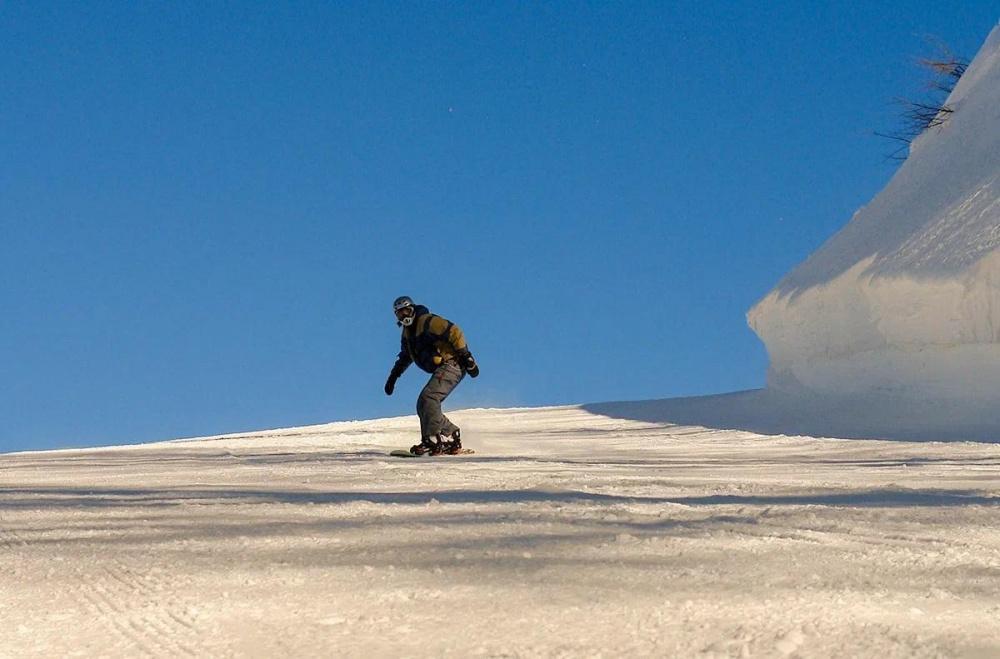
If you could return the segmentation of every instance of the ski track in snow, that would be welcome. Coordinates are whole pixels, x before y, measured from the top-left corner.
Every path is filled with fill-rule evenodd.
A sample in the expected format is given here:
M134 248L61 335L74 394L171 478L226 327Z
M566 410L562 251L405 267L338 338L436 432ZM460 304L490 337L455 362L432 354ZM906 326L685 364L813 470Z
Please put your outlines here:
M415 417L346 423L134 446L1 455L0 474L0 657L83 656L187 657L194 656L703 656L707 657L1000 656L1000 443L924 442L818 439L635 421L566 408L461 411L453 414L475 455L404 460L387 457L388 450L412 444Z

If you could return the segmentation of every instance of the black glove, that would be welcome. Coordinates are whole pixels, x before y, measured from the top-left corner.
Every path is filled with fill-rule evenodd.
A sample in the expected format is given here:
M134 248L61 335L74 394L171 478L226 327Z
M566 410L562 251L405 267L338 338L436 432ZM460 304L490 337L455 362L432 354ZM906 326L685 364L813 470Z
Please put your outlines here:
M396 381L398 376L396 376L394 372L388 378L385 384L384 389L385 393L390 396L393 394Z
M468 373L470 377L475 378L479 375L479 369L478 365L470 352L466 351L459 355L460 362L463 369Z

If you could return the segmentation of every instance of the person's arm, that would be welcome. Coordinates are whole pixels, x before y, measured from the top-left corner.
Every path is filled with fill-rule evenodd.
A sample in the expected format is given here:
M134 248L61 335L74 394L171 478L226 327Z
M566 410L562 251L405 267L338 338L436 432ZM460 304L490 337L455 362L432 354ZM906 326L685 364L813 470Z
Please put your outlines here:
M397 380L406 370L412 362L412 359L405 344L405 339L401 339L401 348L396 361L384 386L384 390L387 395L392 395Z
M473 379L479 375L479 368L477 363L469 350L463 333L457 324L452 324L448 334L447 340L451 345L455 352L459 364Z

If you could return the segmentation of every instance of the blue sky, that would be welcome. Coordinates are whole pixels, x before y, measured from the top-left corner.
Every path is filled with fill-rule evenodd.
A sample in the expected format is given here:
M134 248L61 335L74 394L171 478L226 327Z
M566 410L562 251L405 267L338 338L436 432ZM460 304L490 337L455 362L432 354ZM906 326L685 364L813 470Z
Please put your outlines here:
M895 170L883 157L892 147L871 133L895 128L893 98L922 94L923 75L912 61L928 52L927 34L971 58L1000 16L993 2L805 3L209 3L9 3L0 3L0 359L0 450L142 441L410 413L425 376L413 368L388 399L381 390L399 344L390 301L405 293L463 326L483 370L450 398L450 407L532 405L695 395L763 386L768 357L743 315L789 268L806 257L882 187Z

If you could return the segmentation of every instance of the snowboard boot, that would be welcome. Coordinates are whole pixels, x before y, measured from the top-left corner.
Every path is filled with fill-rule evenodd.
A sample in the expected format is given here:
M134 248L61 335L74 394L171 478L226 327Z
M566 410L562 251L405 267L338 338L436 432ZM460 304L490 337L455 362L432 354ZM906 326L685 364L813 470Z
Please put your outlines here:
M439 434L434 437L433 444L433 448L430 452L430 455L435 456L447 453L448 443L445 436Z
M410 452L415 455L423 455L427 454L434 455L440 453L440 449L437 444L428 437L423 437L420 443L415 445L410 448Z
M451 436L451 441L446 442L444 448L444 453L453 455L461 452L462 447L460 429L456 429Z

